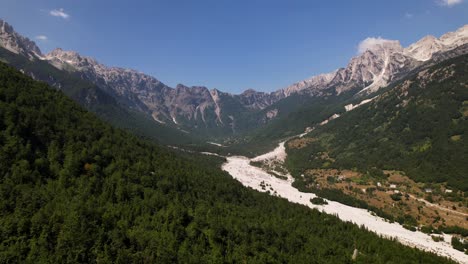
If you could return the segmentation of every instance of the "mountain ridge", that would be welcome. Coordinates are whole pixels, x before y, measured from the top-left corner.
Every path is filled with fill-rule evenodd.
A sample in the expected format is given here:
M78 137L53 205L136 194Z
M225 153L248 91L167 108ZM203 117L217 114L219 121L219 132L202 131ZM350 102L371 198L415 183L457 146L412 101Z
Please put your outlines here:
M200 135L222 137L248 132L253 128L260 127L282 115L281 108L274 107L279 101L296 94L317 97L334 96L350 92L358 96L364 96L375 92L395 80L400 76L408 73L430 60L434 54L439 54L468 43L468 24L453 32L446 33L438 39L428 35L404 49L397 40L380 40L350 60L346 67L337 69L329 73L317 75L273 92L261 92L249 89L239 94L233 94L201 86L187 86L180 84L174 88L168 86L153 76L131 69L109 66L100 63L94 58L81 55L74 51L66 51L60 48L55 49L44 56L34 42L20 35L6 21L0 20L0 45L34 60L46 61L58 69L77 74L83 79L92 82L132 110L141 112L160 124Z
M464 44L468 43L468 25L464 25L455 31L446 33L439 38L429 35L426 36L405 48L403 48L398 40L383 40L370 46L357 56L352 58L346 68L340 68L327 74L335 75L335 83L340 82L344 84L342 89L337 90L341 92L350 88L346 86L349 80L355 80L361 85L371 80L370 75L374 76L378 73L385 73L385 70L390 70L390 75L397 73L400 67L395 67L409 59L410 68L417 66L410 63L417 64L431 60L433 54L440 52L446 52ZM295 91L306 90L310 88L323 89L326 87L314 87L308 86L308 81L325 74L321 74L299 82L285 88L285 90L292 89L296 87ZM362 89L369 89L378 86L374 91L383 86L389 84L388 80L390 76L388 74L372 81L375 86L367 86ZM372 66L370 70L364 72L360 75L361 79L357 79L354 75L356 69L359 65ZM387 64L381 65L389 55L394 57L392 61L396 62L393 69L386 69L389 65L387 60ZM380 67L376 67L370 63L376 60L369 59L372 55L376 58L381 60ZM382 81L382 77L387 80ZM330 83L326 83L328 86Z
M246 93L251 94L252 92L266 94L281 98L302 90L306 87L327 85L335 79L336 75L340 75L340 70L350 67L356 67L355 60L360 62L370 60L366 53L371 52L380 57L379 53L393 50L418 61L426 61L430 59L434 53L449 50L468 43L468 24L459 28L453 32L448 32L437 38L432 35L425 36L416 42L411 44L405 48L402 47L398 40L385 40L370 47L361 54L352 58L346 68L338 68L331 72L312 76L312 77L296 82L289 86L270 92L263 92L252 89L248 89L239 94L225 93L228 94L241 96ZM40 59L50 61L55 67L61 68L65 62L79 69L84 66L79 64L83 59L91 63L98 71L98 74L105 75L99 71L104 71L104 69L128 72L144 75L146 77L151 78L158 83L163 83L153 76L133 69L113 66L107 66L98 62L93 58L88 56L84 56L75 51L67 51L61 48L56 48L44 56L33 40L22 36L14 31L13 27L0 18L0 44L11 51L17 53L30 51ZM368 73L365 72L363 80L368 81ZM15 43L20 43L24 45L12 45ZM190 86L193 87L202 87L207 88L204 86ZM15 37L8 39L8 35Z

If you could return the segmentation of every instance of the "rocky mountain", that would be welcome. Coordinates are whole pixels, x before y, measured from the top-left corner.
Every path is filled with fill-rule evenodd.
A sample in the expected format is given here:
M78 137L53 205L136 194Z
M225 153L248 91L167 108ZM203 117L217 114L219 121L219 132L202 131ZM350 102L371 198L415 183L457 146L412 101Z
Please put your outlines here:
M282 107L274 107L281 101L293 95L307 94L313 97L324 97L350 93L358 96L372 93L394 81L403 77L414 69L429 61L435 55L443 59L443 53L454 49L468 42L468 25L437 38L428 36L406 48L402 47L399 41L384 40L370 46L359 55L351 59L347 66L326 74L317 75L284 88L270 93L260 92L250 89L240 94L236 95L200 86L187 86L180 84L173 89L152 76L134 70L107 66L90 57L80 55L79 53L57 48L44 56L34 42L20 35L4 21L0 20L0 45L10 51L24 56L31 60L37 60L49 63L59 70L73 74L96 85L125 107L148 116L159 124L178 128L183 131L209 136L218 135L232 135L258 127L284 114L282 109L287 108L289 112L300 106L283 106L295 100L284 102ZM58 82L51 84L61 86Z
M13 27L4 21L0 19L0 46L16 54L21 54L27 57L32 58L38 58L42 57L42 53L35 43L29 39L21 35L14 31Z
M404 75L432 58L434 54L440 54L454 49L468 43L468 24L454 32L450 32L445 34L438 39L433 36L427 36L404 49L397 40L383 40L372 45L362 53L352 59L345 68L341 68L331 73L323 75L318 75L311 78L294 84L284 89L286 91L314 94L320 94L321 91L333 88L332 91L338 94L353 89L357 89L356 92L371 93L387 85L397 78Z
M81 55L72 51L65 51L61 49L56 49L44 56L46 60L59 69L79 73L85 79L95 83L132 108L149 114L158 123L179 126L181 129L196 130L201 127L210 128L218 127L231 129L234 121L239 113L259 110L274 103L282 98L282 94L265 93L248 90L238 96L221 92L215 89L211 90L201 86L194 86L190 87L180 84L173 89L151 76L134 70L115 67L109 67L99 63L95 59ZM234 101L234 110L222 108L226 100Z
M359 56L353 59L348 67L339 70L335 79L330 82L327 87L320 87L304 88L272 105L262 112L265 116L274 111L275 118L248 135L242 142L242 146L250 151L243 154L253 156L274 146L276 141L302 133L309 128L317 126L323 121L332 119L337 115L341 115L357 106L370 102L383 92L394 89L394 84L414 73L442 63L447 60L468 54L468 43L449 50L441 50L433 53L429 61L418 61L402 54L402 49L395 45L397 52L389 53L392 49L379 46L370 50L365 51ZM400 59L401 64L394 63ZM309 94L313 96L305 96L301 94ZM382 87L386 89L378 90Z
M337 71L334 71L334 72L323 74L318 75L302 81L296 83L283 89L285 96L288 96L292 94L297 93L301 91L306 89L313 90L319 90L324 88L327 87L334 78L336 75Z
M420 61L426 61L430 59L431 59L432 55L437 52L445 48L444 47L444 46L440 40L435 37L431 35L430 35L423 38L417 42L411 45L407 48L405 49L404 53L409 56L414 58Z
M286 88L287 91L292 90L296 92L313 94L316 95L325 90L338 94L353 89L357 89L357 92L368 90L375 91L380 87L384 86L390 82L394 76L403 71L407 71L412 68L418 63L412 58L403 54L404 49L398 41L384 41L384 42L373 45L361 54L351 59L347 66L325 75L319 75L308 80L303 81Z
M402 54L403 49L398 41L388 41L381 44L376 45L367 50L359 56L352 59L346 68L340 69L330 84L335 87L336 92L339 93L355 88L362 92L366 91L375 92L378 88L386 86L398 74L402 72L407 72L417 64L412 58Z
M58 48L43 56L40 50L33 41L20 35L6 22L0 19L0 45L9 51L27 58L32 61L39 61L49 63L59 70L70 73L96 85L123 105L132 110L141 112L149 116L157 123L177 127L182 130L188 130L193 133L200 129L205 133L209 130L219 130L219 132L230 132L242 130L240 126L239 115L260 110L274 103L284 97L281 93L266 93L249 90L239 95L234 95L214 89L210 90L206 87L196 86L190 87L180 84L173 88L166 85L152 76L134 70L117 67L110 67L100 63L93 58L81 55L73 51L68 51ZM30 71L29 75L38 79L46 81L60 89L63 85L56 80L49 80L51 76L42 76Z
M237 98L242 105L250 109L255 110L263 109L288 96L282 90L270 93L260 92L256 91L252 89L248 89L239 95L234 95L234 98Z
M407 175L417 181L426 182L446 182L457 189L468 190L466 175L468 168L466 161L468 146L467 138L468 130L468 53L430 66L420 68L394 84L394 88L386 90L352 110L342 113L339 117L325 125L318 125L303 139L307 146L289 150L288 157L291 167L304 171L310 168L330 168L351 169L364 172L372 169L404 171Z

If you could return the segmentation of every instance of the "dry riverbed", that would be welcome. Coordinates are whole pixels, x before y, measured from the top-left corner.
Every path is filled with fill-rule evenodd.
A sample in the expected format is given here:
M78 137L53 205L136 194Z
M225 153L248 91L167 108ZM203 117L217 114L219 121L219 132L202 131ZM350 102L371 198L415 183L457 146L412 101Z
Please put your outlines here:
M433 252L439 255L448 257L461 263L468 263L468 256L463 253L452 248L450 243L451 239L451 235L444 234L444 241L436 242L428 235L418 231L414 232L406 229L396 223L390 223L384 219L373 215L366 210L345 205L329 200L327 205L314 205L309 200L317 196L312 193L302 193L291 185L293 180L288 174L286 179L281 179L272 175L260 168L250 164L251 161L257 162L261 161L266 162L280 162L284 161L286 154L283 141L276 149L270 152L252 159L240 156L235 156L227 157L227 162L223 164L222 169L226 171L234 178L246 186L261 192L267 192L271 195L282 197L294 203L303 204L330 214L337 215L342 221L349 221L359 225L363 225L371 231L386 237L395 237L403 244L419 248L420 249Z

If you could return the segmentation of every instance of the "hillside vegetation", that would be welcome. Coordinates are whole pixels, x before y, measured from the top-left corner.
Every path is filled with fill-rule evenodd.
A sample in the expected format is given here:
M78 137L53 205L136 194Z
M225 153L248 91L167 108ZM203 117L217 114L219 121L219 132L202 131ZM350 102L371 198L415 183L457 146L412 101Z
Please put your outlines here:
M403 171L407 176L418 182L434 183L445 183L457 190L468 191L468 161L468 56L464 55L450 60L428 69L423 70L402 81L392 89L388 90L372 102L347 113L323 126L319 126L306 137L313 138L307 146L288 149L288 165L296 177L309 168L322 168L349 169L366 173L374 171L391 170Z
M383 239L372 233L349 223L344 223L335 217L245 188L226 174L216 169L219 159L193 156L184 158L104 123L59 92L42 83L34 81L0 62L0 263L233 263L350 263L354 248L358 249L357 263L445 263L449 261L431 254L403 246L394 241Z

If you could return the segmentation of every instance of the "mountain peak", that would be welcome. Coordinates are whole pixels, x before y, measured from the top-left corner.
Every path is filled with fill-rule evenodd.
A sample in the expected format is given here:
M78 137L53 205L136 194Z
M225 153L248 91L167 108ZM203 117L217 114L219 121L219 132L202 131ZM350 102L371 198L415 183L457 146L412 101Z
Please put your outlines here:
M0 20L0 32L13 33L14 33L13 27L10 25L5 21L1 19Z
M81 57L78 52L72 51L66 51L61 48L56 48L50 52L47 55L46 53L46 57L65 57Z
M440 51L442 49L444 45L440 40L433 36L429 35L424 37L415 43L414 43L408 47L404 50L404 54L413 58L420 61L426 61L432 58L432 55L436 52Z
M375 38L373 37L369 37L360 42L358 49L359 53L365 53L366 51L377 52L377 53L388 50L397 51L399 51L403 49L403 48L398 40L394 40L384 39L380 37Z
M87 68L91 67L93 68L101 66L96 60L90 57L82 56L76 51L67 51L60 48L56 48L45 55L45 59L51 62L57 68L61 69L67 64L77 69Z
M455 32L460 34L464 34L464 35L468 34L468 24L465 24L465 25L457 29Z
M185 90L189 89L189 87L183 84L180 83L176 85L175 89L180 90Z
M459 46L468 42L468 24L461 27L454 32L449 32L441 36L439 40L443 42L443 44L451 48L456 48L454 47Z
M40 50L35 43L35 42L26 37L24 37L16 32L13 27L4 20L0 19L0 46L16 54L21 54L26 56L31 59L35 58L42 58L42 54Z
M400 50L403 48L398 40L388 40L376 46L380 49L398 50Z
M415 43L412 44L404 50L404 54L413 58L419 61L426 61L432 58L432 55L437 52L450 50L462 45L468 43L468 25L464 25L464 26L458 29L454 32L449 32L441 36L439 39L431 35L426 36L421 39Z
M242 95L249 95L257 93L257 91L251 88L249 88L242 92Z
M336 74L337 70L334 71L329 73L321 74L314 76L313 76L308 79L298 82L295 83L289 86L284 89L283 90L286 96L288 96L294 93L296 93L306 89L319 89L323 88L332 81Z
M423 42L434 41L438 40L435 36L431 35L428 35L424 37L420 40L417 42Z
M287 96L305 90L315 91L332 87L339 93L353 88L362 87L363 91L373 92L392 81L393 77L403 71L405 71L417 64L431 59L434 54L451 50L468 43L468 23L454 32L446 33L439 39L431 35L426 36L404 49L398 40L390 40L379 37L371 37L367 38L360 43L358 49L359 53L356 57L352 58L345 68L341 68L325 76L319 75L297 82L281 91Z

